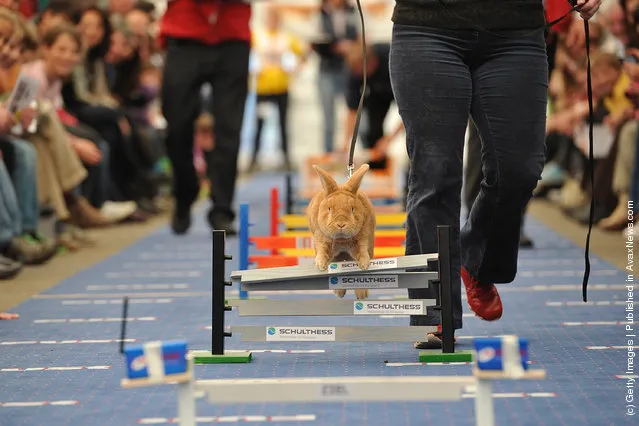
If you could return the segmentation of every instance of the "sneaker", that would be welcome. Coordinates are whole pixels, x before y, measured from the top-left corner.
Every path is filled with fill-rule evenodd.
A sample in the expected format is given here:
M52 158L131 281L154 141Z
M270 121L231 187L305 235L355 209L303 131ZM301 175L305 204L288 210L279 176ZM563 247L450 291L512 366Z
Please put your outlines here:
M39 243L29 236L14 237L12 240L10 246L4 256L29 266L37 265L41 265L47 262L56 254L56 250L55 246Z
M437 324L437 332L428 333L427 336L426 341L420 342L415 342L414 345L415 349L443 349L442 332L442 326ZM454 337L454 343L456 343L456 339Z
M75 204L70 207L70 221L76 225L83 228L107 227L111 222L101 214L102 213L91 205L86 198L79 198Z
M182 235L188 232L188 231L191 226L191 206L176 205L171 224L174 234L178 235Z
M233 225L233 221L230 219L222 215L216 214L215 215L211 209L208 214L207 218L212 229L225 231L227 236L233 236L237 235L237 231Z
M74 226L68 226L67 231L70 235L71 239L81 247L94 247L96 244L96 240L88 233L81 229Z
M22 264L6 257L0 255L0 280L8 280L13 278L21 272L22 268Z
M116 223L124 220L133 214L137 209L136 202L116 202L106 201L100 210L100 214L111 223Z
M487 321L495 321L502 317L503 310L502 303L500 297L494 284L485 284L481 283L470 275L466 269L462 266L461 273L461 277L466 289L468 303L472 311L479 317Z
M71 232L67 228L65 230L57 235L57 243L58 247L62 252L66 251L73 252L77 251L81 248L81 244L74 238Z

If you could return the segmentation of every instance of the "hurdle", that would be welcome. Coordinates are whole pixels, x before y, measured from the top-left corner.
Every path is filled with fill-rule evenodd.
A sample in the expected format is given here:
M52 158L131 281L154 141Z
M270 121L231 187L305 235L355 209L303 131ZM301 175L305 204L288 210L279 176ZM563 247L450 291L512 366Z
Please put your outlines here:
M197 426L196 400L202 398L211 404L291 403L337 403L360 402L435 402L461 401L474 390L475 395L474 408L476 426L495 426L493 390L493 382L499 380L543 380L546 376L545 370L529 370L515 374L505 370L481 370L475 367L471 376L432 376L428 377L412 376L279 378L269 378L194 380L192 357L187 357L187 367L184 373L167 375L160 379L141 378L121 380L121 388L130 389L167 384L177 384L178 418L173 421L181 426Z
M253 292L266 291L296 291L371 288L375 289L424 288L434 284L439 286L439 306L434 299L377 300L317 299L289 301L273 300L229 300L229 305L238 310L240 316L327 316L400 314L405 315L425 315L429 306L441 312L443 351L421 351L418 358L422 362L468 362L473 359L468 351L455 352L453 335L451 262L450 255L450 226L439 226L437 230L439 242L438 253L390 258L373 259L368 270L360 270L355 262L332 262L326 272L319 271L314 265L305 265L232 271L231 282L242 286L245 291ZM240 333L242 341L261 342L283 341L384 342L412 342L422 340L428 333L438 331L436 326L298 326L288 327L246 325L242 326L231 326L231 333ZM221 320L217 324L212 324L212 328L218 328L225 322Z
M227 255L225 245L226 231L214 230L212 234L212 289L211 312L212 321L211 342L211 351L206 351L200 350L192 351L193 361L197 364L247 363L251 362L253 354L249 351L235 350L225 350L225 337L232 337L232 332L225 331L225 313L232 309L227 303L225 295L225 290L227 286L232 286L232 282L226 281L226 273L225 262L232 259L232 255Z

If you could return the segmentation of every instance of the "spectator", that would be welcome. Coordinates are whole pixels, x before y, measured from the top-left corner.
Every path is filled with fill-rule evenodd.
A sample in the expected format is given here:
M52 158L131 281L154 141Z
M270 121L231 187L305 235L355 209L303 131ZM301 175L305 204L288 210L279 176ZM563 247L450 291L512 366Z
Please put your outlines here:
M358 17L356 9L346 0L322 0L322 6L320 12L320 40L312 46L320 57L320 61L318 77L319 92L324 122L324 147L326 154L334 151L334 141L336 126L336 101L344 94L346 79L346 71L344 56L352 42L357 39L359 33L358 28Z
M191 226L191 207L199 195L199 183L194 165L193 151L194 123L200 112L199 92L203 83L209 82L215 90L211 114L215 117L215 149L207 155L208 169L213 207L209 210L208 219L212 228L226 231L226 235L236 235L237 231L233 225L235 214L232 204L235 194L237 175L237 161L244 110L248 91L248 75L251 34L250 27L251 5L240 2L201 2L193 0L176 0L169 3L161 22L160 43L167 48L162 90L163 104L163 113L167 123L166 147L173 169L173 191L176 201L172 223L174 234L185 234Z
M367 93L364 101L363 112L366 116L368 125L362 135L362 144L365 149L371 150L371 157L369 163L372 169L385 169L387 165L387 151L390 143L404 128L401 121L391 133L387 135L384 130L384 124L391 106L395 102L388 69L390 50L390 44L376 44L368 47L367 56ZM361 96L361 91L363 80L363 52L358 43L349 47L346 52L346 61L349 72L346 88L346 102L348 109L346 124L346 136L341 151L348 152Z
M265 31L254 34L252 43L255 80L255 90L257 94L257 126L254 141L253 153L249 171L254 171L258 168L257 159L259 152L264 121L264 107L271 103L277 106L279 119L281 146L284 157L284 167L287 171L291 169L288 140L289 82L290 77L300 66L299 62L305 60L305 52L300 40L283 30L281 26L281 18L276 6L270 6L267 10Z

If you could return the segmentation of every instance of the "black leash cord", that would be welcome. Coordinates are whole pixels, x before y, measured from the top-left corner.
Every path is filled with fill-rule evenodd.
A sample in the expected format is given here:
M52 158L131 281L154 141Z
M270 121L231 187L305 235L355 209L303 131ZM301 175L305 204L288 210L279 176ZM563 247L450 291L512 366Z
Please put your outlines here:
M355 147L357 139L364 101L366 93L367 81L367 51L365 27L363 12L360 0L356 0L361 23L362 35L363 63L363 79L362 90L356 116L356 119L350 144L350 148L347 168L349 177L351 177L354 169L354 157Z
M589 225L586 239L585 250L585 267L582 288L582 293L583 301L587 303L587 288L590 271L590 263L589 254L591 234L594 220L594 210L595 206L594 193L595 186L594 171L594 157L593 153L594 147L593 122L594 114L591 74L590 45L589 24L587 20L584 20L585 42L587 61L587 90L589 109L589 160L591 188L591 194L589 218Z

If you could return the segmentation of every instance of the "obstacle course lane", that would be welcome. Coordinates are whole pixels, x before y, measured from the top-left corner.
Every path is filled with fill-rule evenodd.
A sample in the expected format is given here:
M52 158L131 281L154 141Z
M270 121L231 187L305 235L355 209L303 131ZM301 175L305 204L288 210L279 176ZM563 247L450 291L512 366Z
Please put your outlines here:
M141 419L174 419L176 415L175 390L168 386L131 391L118 389L124 374L124 362L118 351L119 326L115 323L67 324L33 324L35 319L108 318L121 316L120 303L95 304L101 294L134 294L138 299L170 298L173 302L130 304L130 317L154 316L157 321L129 323L128 337L142 341L176 338L187 338L191 349L208 349L211 332L204 328L210 321L210 281L209 254L210 234L202 210L195 214L194 232L183 238L173 238L165 228L44 293L57 298L29 300L14 310L21 315L21 320L2 322L0 329L0 368L22 368L112 366L107 370L49 370L26 372L1 372L0 402L35 403L46 401L79 401L75 405L0 406L0 424L61 426L76 425L107 426L136 424ZM531 271L579 271L583 266L583 251L532 220L526 226L539 249L520 251L520 272L530 272L518 277L513 284L499 286L504 304L504 319L493 324L466 317L458 339L460 349L468 349L472 342L462 336L491 336L515 333L528 338L535 367L548 370L548 380L536 382L497 382L495 388L496 424L525 426L632 425L635 420L623 415L623 395L626 379L624 369L627 347L620 345L620 325L562 326L564 322L623 321L625 306L609 305L581 306L569 303L580 300L581 276L540 276ZM377 375L400 376L469 375L472 365L414 365L417 353L409 343L259 342L242 342L238 334L227 340L228 349L255 350L251 365L196 366L197 379ZM460 403L427 404L423 403L273 404L231 404L218 407L203 403L197 407L203 426L213 418L241 424L244 418L260 419L249 424L335 426L403 426L451 424L457 426L473 425L473 399L471 391ZM626 294L622 279L604 272L615 268L593 256L593 275L589 298L593 303L624 300ZM183 261L200 275L181 278L107 278L107 274L154 269L149 263L174 263ZM371 325L408 325L407 318L350 317L304 317L304 323L320 326L362 324ZM263 318L245 317L229 311L227 325L285 326L299 324L300 318L280 317ZM264 182L240 189L238 200L255 200L250 209L265 215L269 206L262 188L280 181ZM188 284L189 288L102 290L87 290L88 285L138 285L143 284ZM331 298L330 292L266 294L269 299L289 301ZM227 264L227 270L237 270L237 240L229 239L228 250L235 258ZM371 297L406 296L403 290L375 290ZM268 223L259 221L251 231L257 235L269 235ZM314 416L314 420L289 420L300 415ZM190 270L173 266L156 270L173 271ZM407 364L401 367L388 367L385 361ZM84 304L65 304L61 302L82 300ZM558 308L548 302L566 303ZM131 266L139 260L140 270ZM238 289L228 288L228 296Z

